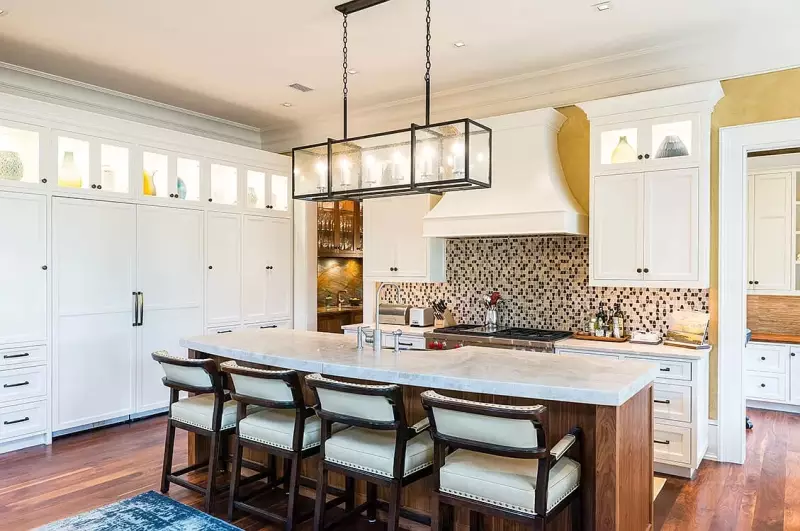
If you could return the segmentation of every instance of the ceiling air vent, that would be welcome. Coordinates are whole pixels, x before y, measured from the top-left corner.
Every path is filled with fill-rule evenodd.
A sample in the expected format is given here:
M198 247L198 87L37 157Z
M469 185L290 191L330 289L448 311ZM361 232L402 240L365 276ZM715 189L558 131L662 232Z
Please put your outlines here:
M314 89L310 87L303 85L299 83L294 83L289 85L290 88L297 90L304 93L307 92L313 91Z

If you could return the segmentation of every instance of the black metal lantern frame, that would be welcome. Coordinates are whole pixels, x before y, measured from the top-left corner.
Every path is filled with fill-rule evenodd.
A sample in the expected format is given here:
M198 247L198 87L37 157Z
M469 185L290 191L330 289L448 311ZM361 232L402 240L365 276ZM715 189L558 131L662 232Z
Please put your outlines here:
M335 8L344 14L343 33L344 72L343 76L344 138L337 140L329 138L327 142L293 148L292 153L292 197L297 200L324 201L381 197L426 193L440 194L447 191L489 188L492 182L492 130L473 120L466 118L430 124L430 0L427 0L426 95L426 125L413 124L408 128L355 137L347 137L347 15L383 3L389 0L352 0Z

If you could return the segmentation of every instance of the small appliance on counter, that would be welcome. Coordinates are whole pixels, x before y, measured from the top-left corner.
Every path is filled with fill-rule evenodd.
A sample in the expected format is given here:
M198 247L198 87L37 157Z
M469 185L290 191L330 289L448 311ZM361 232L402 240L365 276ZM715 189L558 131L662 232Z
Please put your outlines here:
M434 325L434 310L430 307L424 308L414 307L410 309L409 318L409 324L413 327L426 327Z
M409 319L410 305L381 303L380 306L380 324L405 325L409 325Z

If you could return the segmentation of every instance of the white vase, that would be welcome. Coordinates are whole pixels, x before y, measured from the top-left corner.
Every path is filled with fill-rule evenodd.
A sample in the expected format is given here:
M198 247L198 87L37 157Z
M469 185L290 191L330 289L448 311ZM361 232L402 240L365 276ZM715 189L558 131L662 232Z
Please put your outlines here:
M5 180L20 181L24 176L24 168L22 160L18 152L12 151L0 151L0 180Z

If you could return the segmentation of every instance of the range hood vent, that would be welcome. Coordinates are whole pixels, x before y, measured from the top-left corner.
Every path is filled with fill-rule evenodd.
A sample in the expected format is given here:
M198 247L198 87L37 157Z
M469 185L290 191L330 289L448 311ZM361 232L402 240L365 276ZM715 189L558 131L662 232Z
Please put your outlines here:
M491 188L486 189L445 194L441 200L423 219L423 236L428 237L457 238L555 234L588 235L588 218L566 184L557 149L557 134L567 117L551 108L499 116L482 120L493 132L493 159Z

